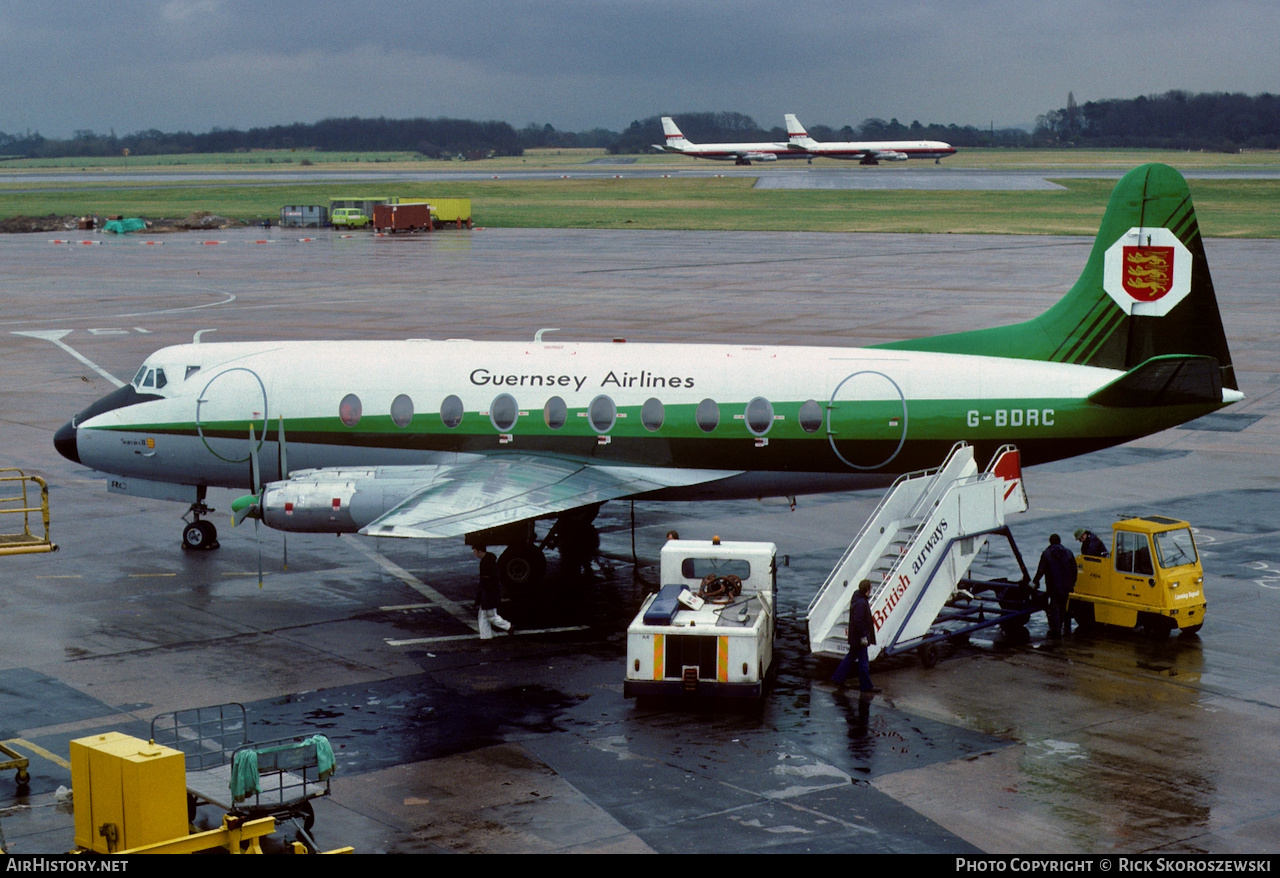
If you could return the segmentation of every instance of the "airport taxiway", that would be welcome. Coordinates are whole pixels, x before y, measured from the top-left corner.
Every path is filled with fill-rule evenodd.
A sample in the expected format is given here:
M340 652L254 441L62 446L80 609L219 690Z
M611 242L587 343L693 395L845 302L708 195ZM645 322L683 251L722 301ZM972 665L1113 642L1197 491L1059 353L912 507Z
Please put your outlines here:
M13 853L60 852L71 846L73 819L54 791L69 782L67 741L107 730L144 736L157 712L230 701L244 702L261 738L311 729L328 734L339 760L331 798L315 803L320 846L353 845L360 852L1275 852L1280 834L1280 651L1275 634L1280 608L1280 314L1274 306L1280 242L1209 240L1206 246L1245 401L1195 423L1110 450L1027 471L1031 509L1011 526L1032 559L1050 531L1106 527L1116 514L1152 512L1188 518L1198 529L1210 609L1201 635L1155 643L1123 633L1046 641L1041 617L1029 645L1009 648L976 639L928 670L905 658L872 667L883 694L866 702L827 683L832 664L807 655L801 617L807 602L879 496L865 493L695 505L641 504L630 505L609 503L598 521L611 570L589 585L553 581L539 593L509 595L503 612L521 633L482 644L467 626L476 562L462 544L289 535L287 571L282 534L262 530L263 588L253 529L229 527L229 490L214 493L222 549L194 555L178 549L182 506L106 494L103 477L58 457L51 436L69 417L131 375L149 352L204 332L205 340L443 337L516 340L553 326L559 339L855 344L1019 321L1047 309L1074 281L1093 242L1085 238L498 230L393 238L333 234L247 231L168 234L158 246L130 237L89 245L50 244L50 235L0 236L0 461L50 481L57 554L1 558L0 739L31 757L31 791L15 795L12 774L0 774L0 831ZM778 684L758 712L636 704L622 698L623 628L653 580L652 562L669 527L685 536L775 540L782 555Z
M1054 179L1119 179L1128 168L987 169L923 162L889 163L869 168L854 163L823 160L814 163L787 161L740 166L727 162L690 159L676 164L643 165L623 156L556 168L490 167L401 169L392 171L365 170L223 171L154 171L134 172L113 168L77 173L17 170L0 173L0 182L37 185L47 193L49 184L61 183L77 189L87 183L129 184L130 189L229 184L333 183L383 185L411 182L443 182L505 180L606 179L641 179L726 177L755 178L754 188L764 189L1029 191L1063 189ZM1280 179L1280 168L1259 167L1188 169L1183 174L1187 179Z

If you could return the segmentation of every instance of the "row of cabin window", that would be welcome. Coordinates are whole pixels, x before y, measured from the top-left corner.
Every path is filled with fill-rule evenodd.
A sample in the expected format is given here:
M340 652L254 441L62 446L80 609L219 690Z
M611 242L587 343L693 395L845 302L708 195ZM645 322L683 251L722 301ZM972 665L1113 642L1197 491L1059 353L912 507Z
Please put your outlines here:
M775 419L773 404L763 397L756 397L746 405L742 417L747 428L753 435L762 436L769 432ZM593 430L602 434L612 429L618 418L616 404L609 396L599 395L590 402L585 414ZM489 418L496 431L505 432L513 428L519 418L519 408L513 396L504 393L494 398L489 409ZM551 430L558 430L568 422L568 406L560 396L552 396L543 407L543 421ZM666 406L659 400L651 397L642 404L640 415L641 423L648 431L657 431L664 425ZM720 405L708 398L699 403L695 411L695 422L702 431L710 433L720 424ZM823 414L821 406L812 398L801 405L798 415L798 423L805 432L814 433L821 427ZM391 420L397 427L408 428L415 413L413 401L406 394L399 394L392 402L390 409ZM450 395L441 402L440 417L443 424L450 429L460 426L464 413L463 403L457 395ZM362 416L362 403L356 394L346 394L339 404L340 421L349 427L356 427Z

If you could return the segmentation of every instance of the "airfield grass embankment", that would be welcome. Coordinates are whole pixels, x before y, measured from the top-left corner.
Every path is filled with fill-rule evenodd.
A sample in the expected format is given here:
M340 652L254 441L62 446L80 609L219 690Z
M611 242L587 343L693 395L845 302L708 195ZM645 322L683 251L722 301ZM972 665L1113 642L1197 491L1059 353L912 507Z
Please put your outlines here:
M1030 234L1094 234L1115 181L1108 179L1059 179L1062 189L1043 191L801 190L755 189L753 176L626 178L625 165L618 167L619 178L575 178L572 171L604 156L598 151L547 151L514 159L461 163L419 162L339 163L345 171L368 165L382 169L492 171L496 179L437 182L175 182L158 173L150 180L123 183L87 168L81 175L65 159L60 170L76 173L73 180L34 184L0 171L0 219L16 216L127 215L151 219L183 217L200 210L251 222L277 218L283 205L327 205L331 195L398 195L401 199L471 197L475 222L481 226L535 228ZM1280 238L1280 180L1192 179L1190 185L1205 236ZM1171 154L1145 151L1078 152L967 150L947 162L952 165L997 166L997 161L1017 162L1019 166L1128 168L1149 160L1171 160ZM1249 166L1276 167L1276 154L1230 155L1188 153L1181 167L1241 168L1244 158L1256 159ZM545 180L502 179L503 168L536 169L558 167L568 178ZM688 165L689 159L654 155L636 159L646 165L665 162L675 170ZM180 170L244 170L249 164L189 165ZM176 170L170 164L138 167L136 158L129 172ZM335 169L313 152L313 170ZM280 161L252 166L262 171L281 171ZM866 168L864 173L881 173L890 169ZM228 157L177 157L206 160Z

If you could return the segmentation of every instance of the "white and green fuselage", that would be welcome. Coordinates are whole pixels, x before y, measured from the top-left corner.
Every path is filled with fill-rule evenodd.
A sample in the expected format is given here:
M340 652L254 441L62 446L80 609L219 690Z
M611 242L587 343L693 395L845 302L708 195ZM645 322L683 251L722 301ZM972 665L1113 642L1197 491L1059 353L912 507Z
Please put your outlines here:
M414 465L439 462L442 454L548 454L607 464L825 475L896 474L935 465L955 441L964 440L981 447L1017 443L1029 465L1120 443L1202 415L1224 403L1129 409L1098 405L1086 399L1125 373L1096 367L943 353L837 348L737 347L724 345L488 343L413 341L324 341L259 344L201 344L164 348L146 362L171 377L153 400L108 412L80 426L78 453L85 464L120 475L237 488L248 485L248 429L270 444L284 418L289 469ZM262 452L264 479L280 478L274 448Z

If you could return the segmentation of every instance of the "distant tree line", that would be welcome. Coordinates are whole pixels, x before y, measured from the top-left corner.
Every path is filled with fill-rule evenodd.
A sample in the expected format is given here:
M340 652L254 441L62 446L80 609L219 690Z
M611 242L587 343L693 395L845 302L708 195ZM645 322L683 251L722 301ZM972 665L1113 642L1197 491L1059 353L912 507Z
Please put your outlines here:
M1209 150L1233 152L1243 149L1280 149L1280 96L1266 93L1252 96L1236 93L1191 93L1176 90L1157 95L1087 102L1078 106L1072 93L1068 93L1067 107L1038 116L1032 140L1039 146L1132 147Z
M67 139L44 138L38 133L0 134L0 157L96 157L121 155L126 148L133 155L233 152L260 149L314 149L324 151L409 151L430 158L515 156L534 148L598 148L617 154L643 154L664 141L660 115L634 121L620 133L601 128L579 132L557 131L552 125L531 123L519 131L506 122L436 118L396 119L355 117L241 130L216 128L206 133L143 131L123 136L80 130ZM958 147L1133 147L1235 151L1242 148L1280 149L1280 96L1171 91L1161 95L1087 102L1078 106L1069 92L1066 107L1039 115L1034 129L959 126L867 118L856 127L807 126L810 135L820 141L883 140L941 140ZM673 114L685 135L694 142L784 141L787 137L784 127L761 128L750 116L734 112L694 112Z
M0 154L34 157L86 157L121 155L125 148L133 155L233 152L257 149L315 149L325 151L410 151L432 158L460 156L471 158L519 155L523 148L520 137L509 123L497 121L483 122L443 118L392 119L352 117L245 130L215 128L207 133L144 131L119 137L114 132L104 135L89 131L76 131L69 140L46 139L38 134L10 135L0 132Z

